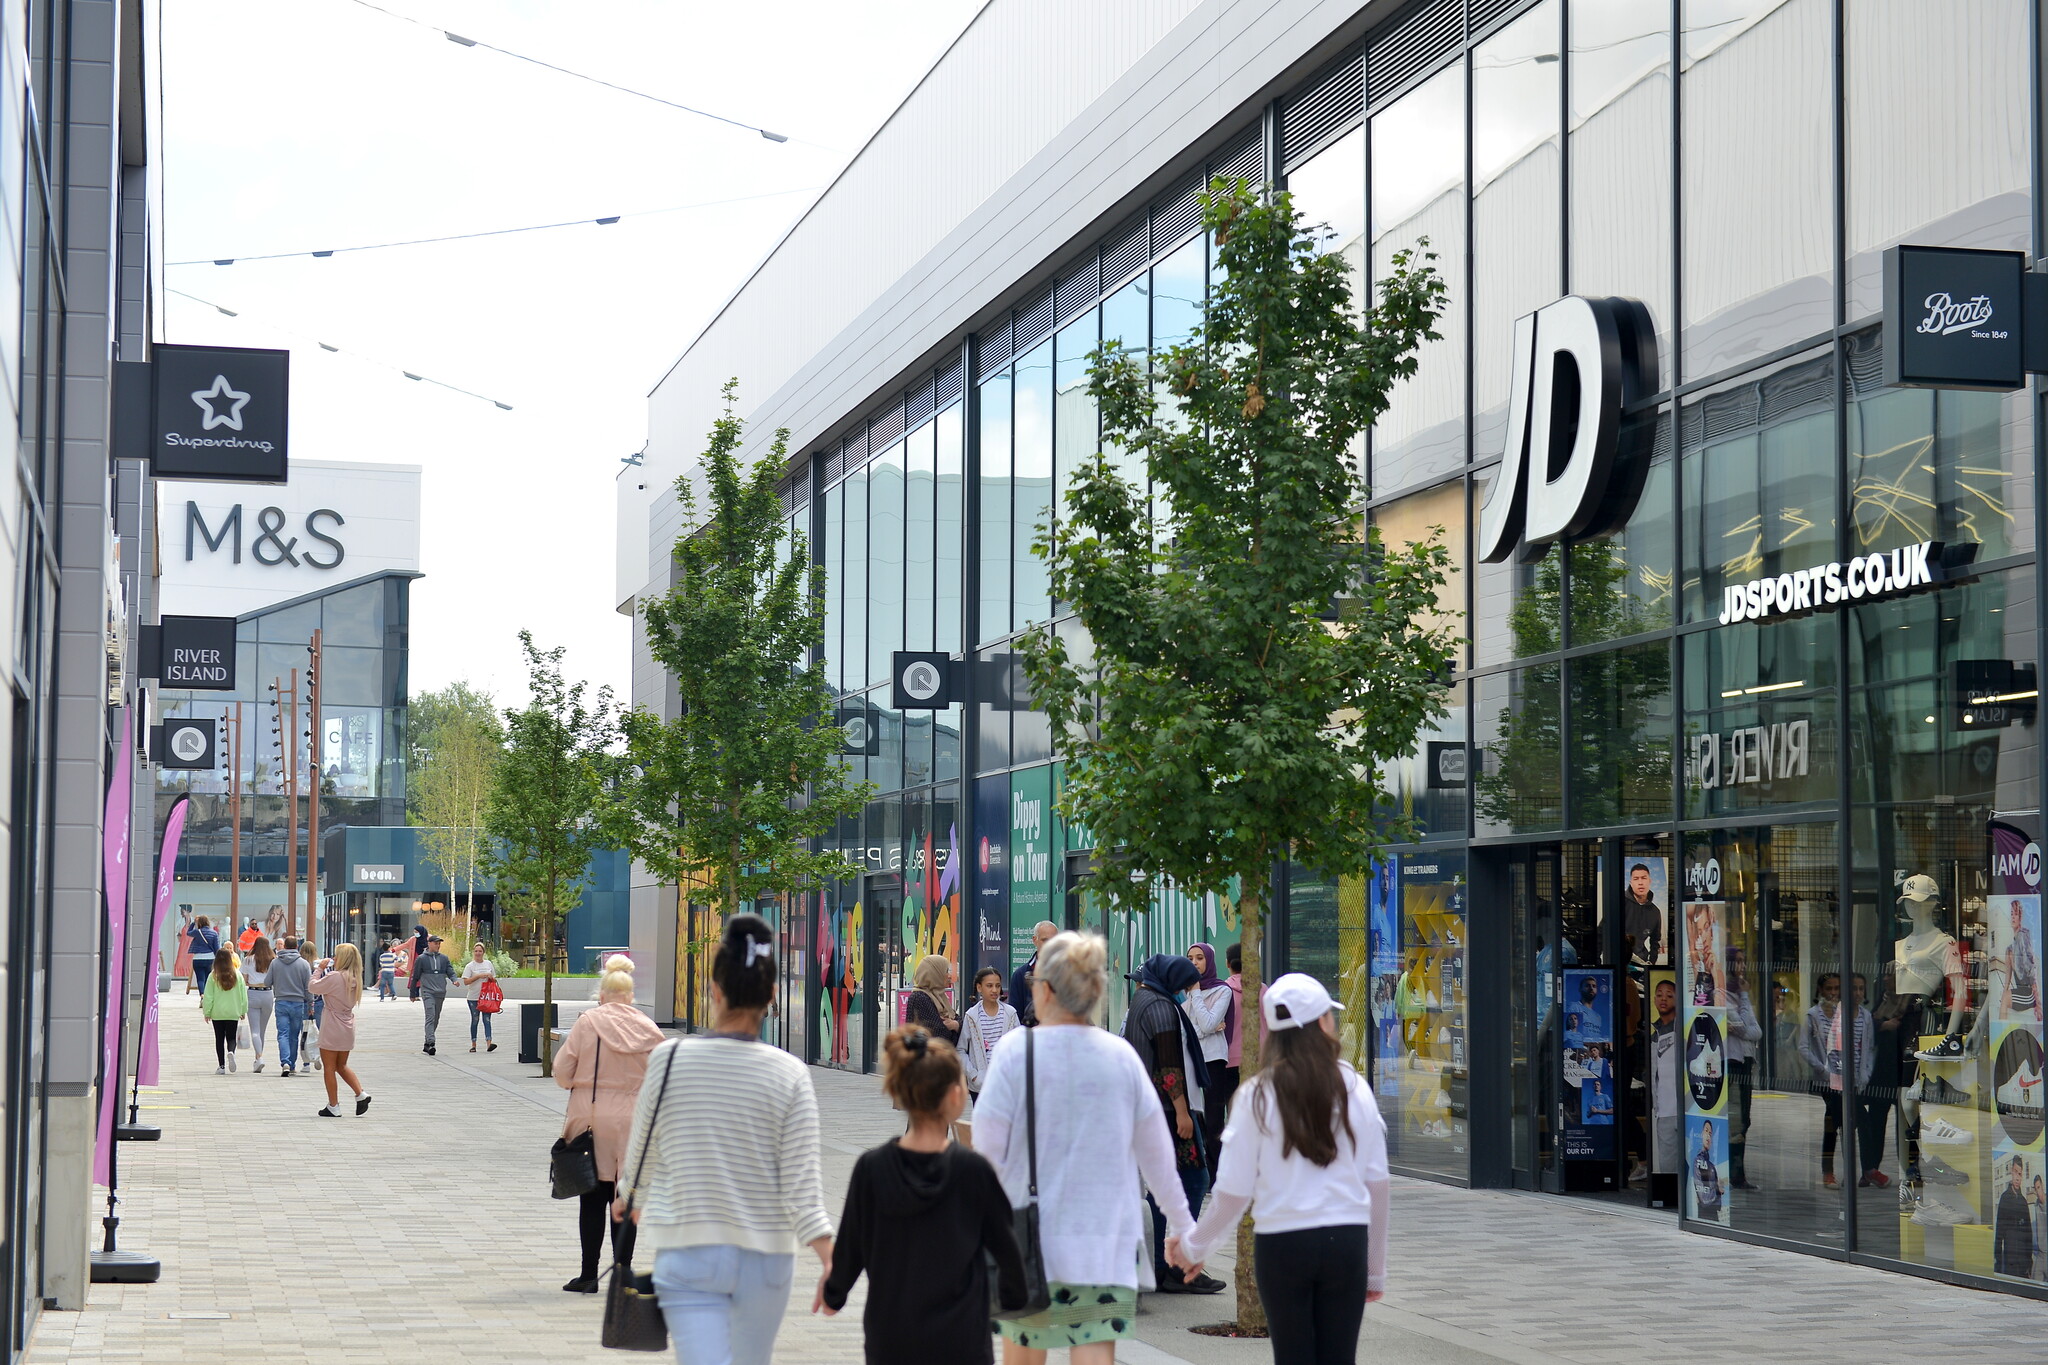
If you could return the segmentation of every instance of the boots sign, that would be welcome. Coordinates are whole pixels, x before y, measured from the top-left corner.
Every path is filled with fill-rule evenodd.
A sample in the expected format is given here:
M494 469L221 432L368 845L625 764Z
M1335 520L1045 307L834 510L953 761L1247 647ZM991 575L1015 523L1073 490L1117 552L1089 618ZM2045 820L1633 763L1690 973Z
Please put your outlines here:
M1656 391L1658 375L1655 335L1647 309L1635 300L1567 296L1515 323L1507 437L1499 471L1481 515L1479 557L1497 563L1514 554L1522 563L1536 560L1553 541L1601 534L1625 525L1641 492L1651 453L1655 419L1629 411Z

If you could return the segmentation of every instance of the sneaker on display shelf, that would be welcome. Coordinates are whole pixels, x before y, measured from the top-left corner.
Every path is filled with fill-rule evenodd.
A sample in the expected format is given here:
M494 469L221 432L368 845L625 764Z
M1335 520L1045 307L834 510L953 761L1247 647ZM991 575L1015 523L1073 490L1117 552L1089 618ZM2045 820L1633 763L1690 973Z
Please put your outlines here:
M1925 1180L1933 1183L1952 1186L1968 1185L1971 1177L1933 1156L1924 1157L1921 1167L1921 1172Z
M1924 1145L1964 1145L1974 1141L1974 1135L1968 1131L1957 1127L1942 1118L1923 1118L1919 1130L1919 1142Z
M1967 1109L1970 1103L1970 1091L1960 1090L1949 1084L1946 1076L1927 1075L1920 1078L1920 1104L1943 1104L1960 1105Z
M1976 1224L1979 1220L1973 1211L1927 1196L1920 1201L1920 1207L1911 1215L1912 1221L1923 1226L1958 1226Z
M1721 1050L1714 1042L1708 1041L1698 1047L1689 1057L1689 1067L1695 1075L1708 1079L1715 1079L1721 1077Z
M1965 1036L1961 1033L1950 1033L1943 1037L1935 1047L1918 1050L1913 1055L1921 1061L1939 1062L1959 1060L1965 1056Z

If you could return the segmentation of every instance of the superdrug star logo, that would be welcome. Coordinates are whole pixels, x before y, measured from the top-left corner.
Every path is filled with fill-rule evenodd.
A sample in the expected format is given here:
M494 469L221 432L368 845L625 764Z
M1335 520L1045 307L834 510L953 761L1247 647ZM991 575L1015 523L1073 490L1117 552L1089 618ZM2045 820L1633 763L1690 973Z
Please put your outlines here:
M250 394L232 389L224 375L216 375L211 389L192 392L191 397L203 415L202 431L222 426L239 433L243 428L242 410L250 400Z

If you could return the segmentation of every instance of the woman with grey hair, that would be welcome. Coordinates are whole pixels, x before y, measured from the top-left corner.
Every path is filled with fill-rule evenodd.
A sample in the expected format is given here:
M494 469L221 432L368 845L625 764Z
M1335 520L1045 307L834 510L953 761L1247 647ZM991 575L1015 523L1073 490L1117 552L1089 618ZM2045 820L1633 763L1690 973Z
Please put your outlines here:
M1150 1077L1129 1044L1091 1023L1108 985L1106 945L1100 935L1063 932L1041 947L1031 985L1039 1027L1009 1032L995 1048L976 1110L975 1147L996 1166L1014 1206L1031 1202L1033 1147L1042 1244L1052 1306L1029 1318L1001 1322L1005 1365L1043 1365L1048 1348L1069 1347L1074 1365L1110 1365L1117 1339L1134 1336L1141 1246L1148 1240L1138 1175L1155 1194L1172 1235L1182 1236L1194 1223L1176 1170L1171 1138Z
M931 953L919 961L912 976L915 986L906 1003L906 1023L925 1027L932 1036L944 1039L955 1046L959 1044L960 1018L950 996L955 977L953 964L947 957Z

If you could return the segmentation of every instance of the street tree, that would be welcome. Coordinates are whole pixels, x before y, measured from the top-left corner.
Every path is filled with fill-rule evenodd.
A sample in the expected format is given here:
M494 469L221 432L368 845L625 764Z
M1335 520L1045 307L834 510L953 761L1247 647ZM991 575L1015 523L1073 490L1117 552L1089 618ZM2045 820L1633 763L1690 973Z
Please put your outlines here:
M451 896L461 887L466 941L474 943L474 894L489 854L489 839L483 825L505 739L504 726L486 693L472 691L462 682L448 690L461 689L483 704L453 709L441 718L425 748L425 766L418 780L418 805L426 851L448 880Z
M1421 726L1443 714L1456 637L1437 604L1450 559L1438 536L1414 546L1387 546L1362 515L1366 491L1354 451L1360 435L1381 415L1444 307L1445 287L1426 254L1399 253L1361 316L1346 263L1301 222L1289 198L1217 181L1201 201L1219 269L1196 337L1155 357L1152 370L1114 341L1092 356L1089 391L1100 407L1103 449L1074 472L1060 518L1041 529L1034 549L1049 561L1054 598L1071 604L1088 636L1081 646L1044 627L1021 646L1035 701L1065 736L1064 816L1095 835L1098 885L1116 907L1142 914L1163 882L1184 893L1234 896L1242 925L1244 1073L1257 1071L1263 927L1274 864L1287 857L1328 878L1362 874L1402 828L1381 797L1385 766L1411 750ZM1239 1232L1239 1327L1262 1328L1247 1222ZM1135 466L1149 475L1151 493L1122 472Z
M539 943L543 980L543 1020L552 1014L555 929L580 901L590 857L606 847L598 819L616 740L616 711L610 687L601 687L587 703L585 682L565 683L561 665L564 649L539 650L529 632L520 632L529 674L530 699L527 706L505 710L506 740L485 809L483 827L492 842L486 864L502 893L529 907ZM542 1075L552 1075L552 1039L546 1027L541 1030Z
M465 680L457 680L446 686L412 694L407 701L405 733L407 752L407 822L424 825L422 780L432 763L437 737L443 725L456 718L479 720L491 726L499 725L497 708L493 696Z
M789 528L777 486L787 458L787 432L778 430L763 457L747 469L739 457L744 425L733 413L737 382L725 384L725 414L714 423L701 463L703 506L688 476L674 485L686 530L674 546L674 587L639 604L649 651L674 682L679 707L671 719L637 708L621 718L626 749L607 827L661 881L707 896L725 916L759 897L794 893L811 884L856 874L858 865L836 853L809 847L843 817L858 814L874 786L852 780L822 661L813 656L823 639L824 569L810 560L806 535Z

